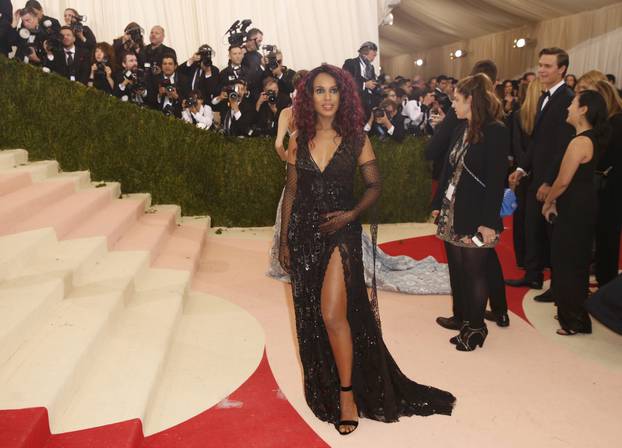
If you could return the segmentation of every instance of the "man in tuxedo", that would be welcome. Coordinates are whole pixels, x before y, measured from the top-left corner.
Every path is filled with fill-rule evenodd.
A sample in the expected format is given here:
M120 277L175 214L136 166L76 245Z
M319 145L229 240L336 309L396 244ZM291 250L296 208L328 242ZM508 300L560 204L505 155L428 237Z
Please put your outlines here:
M152 75L152 85L150 91L155 96L150 99L152 106L166 115L173 116L180 119L182 115L182 101L187 98L188 93L185 89L187 82L183 74L177 72L177 66L174 54L164 54L161 60L161 73L157 75Z
M396 102L390 99L385 99L380 103L378 107L373 109L370 117L364 129L370 136L376 136L382 139L391 139L399 143L403 141L405 137L405 132L404 123L405 117L398 113L398 106Z
M150 44L144 47L140 52L138 56L139 66L152 71L154 75L160 74L161 70L162 60L164 55L172 55L177 65L177 56L175 50L163 44L165 36L165 31L163 27L156 25L151 29L149 38L150 40Z
M455 111L452 106L442 121L437 125L432 138L425 147L425 156L427 160L433 160L439 164L447 164L448 156L456 129L463 121L457 118ZM486 273L489 285L491 311L486 311L485 318L496 322L499 327L507 327L510 323L507 308L507 303L503 285L498 285L496 280L501 268L496 257L490 257L486 266ZM460 330L465 310L461 285L452 283L452 309L453 313L451 317L440 317L436 319L437 324L447 329ZM471 71L470 75L482 73L489 77L493 84L497 77L497 66L492 60L482 60L475 63ZM437 218L445 192L437 190L432 203L432 217ZM448 264L456 264L460 262L449 257ZM432 83L436 86L436 77Z
M242 66L244 67L245 77L250 95L254 101L258 98L262 88L262 80L264 77L264 68L262 63L263 57L259 51L263 40L263 32L257 28L253 28L248 31L244 45L245 51L242 62Z
M231 46L228 51L229 57L229 61L227 67L220 72L217 90L218 94L212 98L212 108L223 116L227 109L227 102L222 100L227 98L223 94L225 86L232 85L235 80L242 79L246 80L246 69L242 66L242 62L244 55L243 48L239 46Z
M574 128L566 123L567 109L572 101L574 94L564 81L569 64L569 57L566 51L559 48L544 48L539 54L538 77L544 89L539 101L537 114L531 141L526 153L519 158L518 167L509 177L509 185L516 185L523 180L529 183L526 201L526 242L525 265L526 271L524 277L519 279L505 280L509 286L542 289L543 271L550 262L550 226L541 213L543 203L558 173L562 158L568 145L574 134ZM554 302L551 290L533 298L537 301Z
M128 52L123 54L121 61L122 69L115 74L115 85L113 91L113 95L122 100L131 102L141 107L146 106L149 102L149 91L148 86L151 82L147 73L139 70L137 57L134 53Z
M440 106L443 111L446 115L452 107L452 102L447 93L448 88L451 83L449 78L445 75L441 75L436 78L436 86L434 90L435 97ZM496 80L492 80L493 84L494 84Z
M81 83L87 85L90 75L90 52L85 48L76 46L76 37L71 27L67 26L63 26L60 31L63 47L61 51L56 52L54 60L53 70L62 76L72 81L76 81Z
M255 105L249 98L247 87L247 83L242 79L236 79L224 88L220 96L222 103L226 103L226 108L222 116L221 123L222 129L225 135L243 137L252 135L252 127L256 117L256 112Z
M342 68L351 74L358 88L366 116L370 114L373 106L379 102L379 96L375 93L378 86L376 78L375 70L372 63L377 55L377 44L368 41L362 44L358 51L359 55L357 58L347 59L344 63Z
M178 67L178 72L184 75L188 84L183 87L188 91L197 91L201 92L201 98L207 105L211 104L213 98L219 94L219 78L220 72L218 68L213 65L211 58L212 49L207 45L202 45L197 52L187 61Z

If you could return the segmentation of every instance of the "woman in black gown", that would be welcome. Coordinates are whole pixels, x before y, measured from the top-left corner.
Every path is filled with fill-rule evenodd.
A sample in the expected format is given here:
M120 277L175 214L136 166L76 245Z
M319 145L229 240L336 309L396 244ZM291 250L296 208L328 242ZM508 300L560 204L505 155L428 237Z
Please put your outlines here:
M294 106L297 135L290 140L286 186L282 207L281 239L279 259L283 267L291 275L300 357L303 365L305 394L308 405L319 419L333 423L341 434L349 434L358 426L358 416L386 422L397 421L400 416L442 414L450 415L455 399L450 393L412 382L399 369L382 340L376 296L375 283L369 299L365 285L362 258L360 214L371 207L379 197L381 188L380 174L370 142L363 134L363 114L355 83L347 73L334 66L322 65L309 73L299 84ZM357 166L367 187L358 203L352 194ZM375 244L376 229L374 225L372 237Z
M573 335L579 333L591 333L591 321L584 305L588 295L589 281L589 266L591 260L597 202L594 184L594 175L601 149L606 143L610 132L606 102L599 93L594 91L583 91L576 95L568 110L567 122L575 128L577 135L569 144L563 158L559 172L543 205L542 213L549 222L555 216L552 235L551 248L552 271L554 276L553 292L558 308L558 318L561 328L556 331L560 335Z

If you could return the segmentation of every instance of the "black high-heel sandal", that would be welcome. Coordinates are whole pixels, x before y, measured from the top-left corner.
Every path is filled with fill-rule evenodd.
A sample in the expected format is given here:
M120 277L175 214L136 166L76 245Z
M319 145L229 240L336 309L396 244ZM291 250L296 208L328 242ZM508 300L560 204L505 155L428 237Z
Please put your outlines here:
M454 345L457 345L458 343L460 334L462 333L465 328L469 326L469 322L468 321L464 321L460 328L458 335L455 336L449 339L449 342Z
M485 324L482 328L474 329L469 326L464 327L460 334L457 336L457 340L456 349L460 351L472 351L476 349L476 346L483 347L484 342L488 334L488 330Z
M355 431L358 425L358 421L350 420L340 420L339 422L335 424L335 427L337 431L338 431L340 435L348 435ZM349 387L340 387L341 392L347 392L352 391L352 386L347 386ZM355 428L350 431L345 431L340 428L344 426L351 426Z

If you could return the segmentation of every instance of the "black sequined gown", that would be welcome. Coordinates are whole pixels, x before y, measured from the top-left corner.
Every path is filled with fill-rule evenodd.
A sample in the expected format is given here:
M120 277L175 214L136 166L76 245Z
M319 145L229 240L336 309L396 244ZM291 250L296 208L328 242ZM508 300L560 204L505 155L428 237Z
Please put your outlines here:
M288 172L283 204L281 246L287 245L290 252L290 269L300 356L303 365L306 402L318 418L335 424L340 418L339 395L339 377L326 330L322 319L320 295L325 271L333 250L338 247L342 259L348 300L347 315L353 339L353 359L352 382L355 399L360 416L386 422L395 422L401 416L442 414L450 415L456 398L447 392L411 381L402 373L388 351L382 339L374 284L370 300L365 285L361 241L361 224L356 220L328 237L318 231L324 213L340 210L355 210L358 214L373 204L379 196L381 183L376 160L361 165L360 169L367 188L360 201L355 201L353 191L357 162L362 146L342 143L322 173L303 143L298 148L296 165L288 164Z

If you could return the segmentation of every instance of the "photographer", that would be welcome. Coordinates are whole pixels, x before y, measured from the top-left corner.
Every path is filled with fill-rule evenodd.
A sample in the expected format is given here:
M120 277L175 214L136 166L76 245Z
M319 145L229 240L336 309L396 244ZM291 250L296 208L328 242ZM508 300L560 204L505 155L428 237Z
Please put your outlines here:
M220 93L212 99L212 105L215 109L213 110L220 112L223 117L227 108L226 103L221 101L227 97L222 95L226 86L232 85L235 80L242 79L246 79L246 71L242 66L242 62L244 55L242 47L233 45L229 47L229 59L228 66L220 72L217 91Z
M105 42L97 43L93 56L91 68L88 85L90 87L94 87L107 93L112 94L114 87L114 80L112 76L115 70L113 65L115 60L113 47Z
M167 115L174 116L181 119L182 111L182 101L186 96L183 86L186 82L182 81L183 75L176 73L177 67L174 54L165 54L162 59L162 73L152 77L152 92L157 92L157 96L152 101L153 106Z
M451 86L450 80L446 75L441 75L436 78L436 86L434 90L435 97L444 114L448 114L447 113L451 107L452 102L447 92Z
M139 69L136 55L132 53L124 53L122 56L122 69L115 75L115 86L113 90L113 95L119 98L123 101L128 101L142 107L146 105L148 100L147 77L143 69Z
M138 56L139 66L147 70L151 70L154 75L159 75L161 71L162 60L164 55L173 55L176 64L177 62L177 56L175 50L163 44L165 36L165 31L163 27L156 25L151 29L149 38L150 40L150 44L144 47L140 52Z
M12 25L13 11L11 0L0 0L0 53L7 57L12 50L11 36L13 35Z
M242 63L245 73L245 79L248 84L248 89L252 99L257 99L261 91L261 84L264 73L264 68L262 64L263 58L259 51L263 40L263 35L262 31L256 28L253 28L248 31L244 45L245 52L243 58Z
M32 7L27 7L19 10L16 10L13 17L12 28L9 32L8 40L10 45L15 45L18 47L15 55L15 59L27 63L43 67L44 70L51 71L54 61L54 57L53 50L57 50L61 48L60 36L50 27L46 28L40 24L38 15ZM17 28L21 19L21 28Z
M76 37L76 46L86 48L90 53L96 47L96 37L90 28L82 23L86 21L86 17L79 15L76 9L68 8L64 12L64 17L65 25L71 27Z
M374 104L378 102L380 95L378 91L379 84L376 80L375 70L372 64L377 54L377 45L369 41L362 44L358 51L359 55L357 58L347 59L344 63L342 68L351 74L356 84L360 88L359 93L361 97L362 103L366 114L369 115Z
M389 99L384 99L379 105L373 109L370 117L364 129L370 136L377 136L381 139L385 139L390 138L398 143L403 141L405 137L404 121L405 117L397 112L398 107L396 102Z
M25 8L32 8L36 15L40 24L45 28L51 29L54 33L58 33L61 27L60 22L56 19L46 15L44 13L42 5L38 1L34 0L28 0L25 5Z
M412 100L408 101L403 110L402 113L406 118L407 126L411 133L417 136L430 135L434 132L429 122L430 112L435 100L434 93L427 88L422 89L415 89L412 94L413 98Z
M213 111L209 106L204 104L203 98L201 92L198 90L194 90L190 92L187 100L184 100L182 104L183 106L182 119L186 122L196 125L200 129L207 130L213 125Z
M60 31L62 42L62 49L55 51L54 63L52 67L53 71L66 78L72 81L76 81L86 85L90 77L90 51L85 48L75 46L76 38L71 27L67 26L63 26Z
M255 109L257 113L255 123L255 131L254 135L272 136L276 136L276 132L278 120L281 111L286 105L279 101L279 88L278 81L272 77L267 77L262 81L263 89L256 103Z
M209 45L206 44L201 46L195 54L183 64L179 66L178 71L184 75L187 80L185 87L187 91L200 91L202 99L208 104L211 104L212 99L219 94L219 82L220 70L212 64L213 50Z
M131 22L125 27L124 34L118 38L114 39L113 46L117 59L117 64L121 65L123 61L122 60L123 55L127 53L131 53L138 56L144 47L143 35L145 31L137 23Z
M252 133L252 125L254 121L256 113L255 106L249 98L246 81L238 79L225 87L219 97L224 104L226 99L227 108L222 115L221 126L225 135L238 136L250 136Z
M294 91L295 87L293 81L296 72L283 65L283 56L280 50L276 49L276 51L269 53L266 58L266 76L270 76L274 78L278 81L279 89L279 94L281 97L288 96Z

